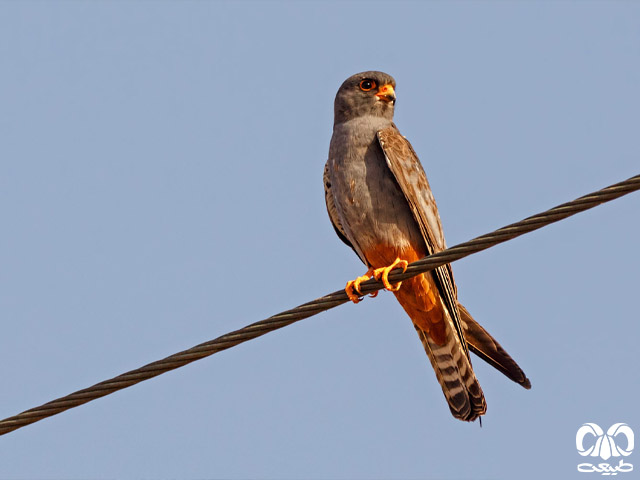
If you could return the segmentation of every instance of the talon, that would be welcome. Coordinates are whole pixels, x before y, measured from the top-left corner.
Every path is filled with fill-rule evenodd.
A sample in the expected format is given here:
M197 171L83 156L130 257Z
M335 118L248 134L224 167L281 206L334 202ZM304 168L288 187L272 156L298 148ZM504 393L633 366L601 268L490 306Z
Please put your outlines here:
M352 280L347 282L345 289L345 291L348 297L352 302L356 304L360 302L361 300L361 296L354 293L355 287L355 280Z
M403 282L399 282L394 285L391 285L388 279L389 273L394 269L399 268L403 268L403 273L407 270L408 262L405 260L401 260L400 258L396 258L396 260L390 265L386 267L382 267L374 270L373 275L376 280L381 280L386 290L391 291L398 291L402 283Z
M354 280L347 282L345 289L346 294L353 303L358 303L362 300L363 294L360 290L360 285L363 281L367 281L372 277L373 273L373 269L369 269L364 275L358 277ZM377 296L377 291L369 295L373 297Z

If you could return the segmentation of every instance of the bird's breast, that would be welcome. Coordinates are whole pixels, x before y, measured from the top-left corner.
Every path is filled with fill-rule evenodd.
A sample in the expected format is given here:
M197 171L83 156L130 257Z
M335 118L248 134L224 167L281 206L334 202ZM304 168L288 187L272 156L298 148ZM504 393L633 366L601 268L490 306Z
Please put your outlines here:
M342 129L334 129L330 150L329 160L333 194L340 219L348 237L352 244L358 245L361 252L374 251L398 251L411 246L420 246L423 242L418 226L413 217L406 199L386 162L385 157L376 137L377 130L366 131L348 126ZM390 264L395 257L390 259Z

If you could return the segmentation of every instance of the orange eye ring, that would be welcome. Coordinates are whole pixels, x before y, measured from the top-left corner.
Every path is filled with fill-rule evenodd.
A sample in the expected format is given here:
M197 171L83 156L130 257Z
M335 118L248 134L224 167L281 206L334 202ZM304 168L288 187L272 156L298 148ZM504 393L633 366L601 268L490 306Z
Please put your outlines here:
M370 79L363 79L359 84L359 86L361 90L366 92L370 91L375 88L376 88L377 85L375 81Z

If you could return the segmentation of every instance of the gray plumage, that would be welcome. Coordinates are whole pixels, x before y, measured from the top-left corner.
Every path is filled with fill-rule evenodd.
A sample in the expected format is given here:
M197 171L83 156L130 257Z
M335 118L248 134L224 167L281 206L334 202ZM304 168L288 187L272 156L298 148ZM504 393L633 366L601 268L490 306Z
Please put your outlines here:
M422 167L409 142L402 137L393 123L395 81L388 74L371 71L354 75L343 83L336 96L333 134L324 174L325 196L329 216L339 237L352 248L368 267L377 268L391 264L397 254L425 255L446 249L442 227L435 202ZM450 264L404 283L396 296L412 319L435 371L453 415L463 420L472 420L485 413L486 407L482 391L473 372L465 338L466 334L472 350L515 381L528 388L528 379L511 358L489 334L479 326L457 300L457 293ZM416 302L411 295L414 290L423 299Z

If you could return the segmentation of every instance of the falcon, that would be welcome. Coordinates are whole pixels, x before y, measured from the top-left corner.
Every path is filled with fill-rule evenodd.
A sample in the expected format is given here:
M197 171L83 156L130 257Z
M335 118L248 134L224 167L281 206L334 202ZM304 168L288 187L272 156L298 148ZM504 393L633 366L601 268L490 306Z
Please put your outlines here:
M361 300L360 283L372 277L382 281L386 290L391 291L411 319L431 363L453 416L463 421L473 421L486 412L485 398L472 367L469 351L473 352L515 382L529 390L530 382L522 370L493 337L476 322L457 298L457 289L450 264L393 285L388 280L389 271L396 268L406 269L407 264L445 249L446 245L438 210L423 168L409 141L401 135L393 121L396 82L388 73L369 71L350 76L340 87L335 98L333 133L324 174L325 200L330 219L339 238L352 248L368 269L365 274L347 283L345 291L354 304Z

